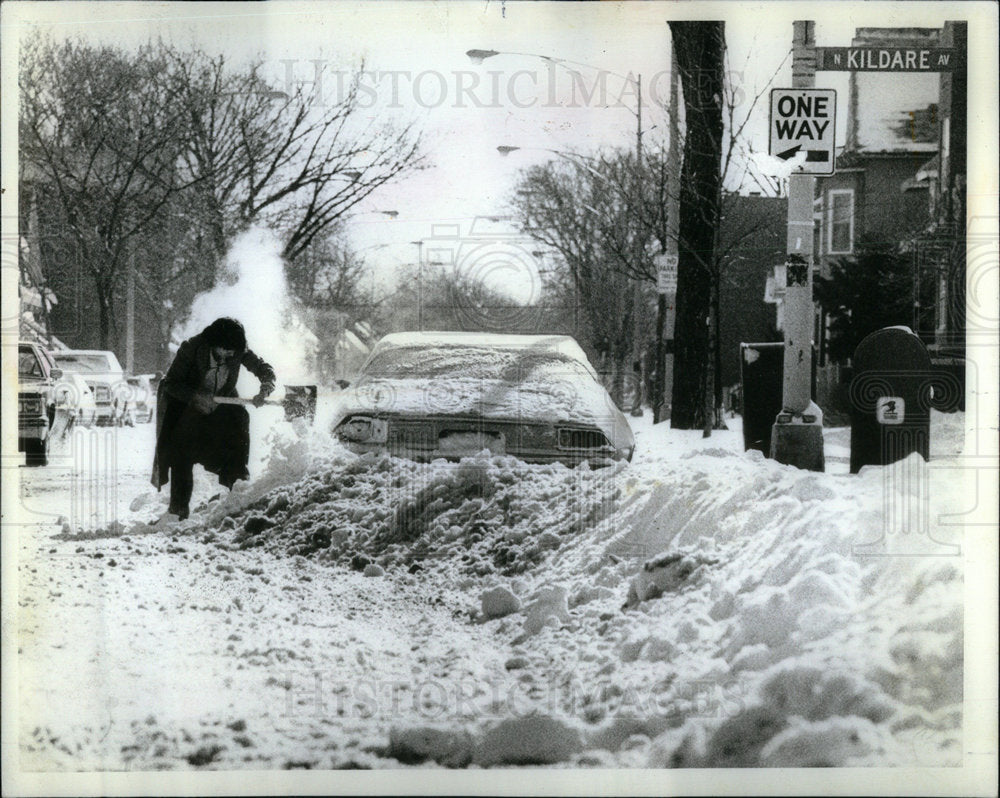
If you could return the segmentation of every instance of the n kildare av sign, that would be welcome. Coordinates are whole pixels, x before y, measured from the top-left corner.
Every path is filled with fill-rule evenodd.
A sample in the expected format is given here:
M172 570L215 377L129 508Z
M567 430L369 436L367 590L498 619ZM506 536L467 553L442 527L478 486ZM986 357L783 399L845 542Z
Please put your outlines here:
M835 147L836 94L834 89L785 89L771 90L769 154L784 160L789 160L802 152L806 156L797 171L801 173L830 175L834 173Z

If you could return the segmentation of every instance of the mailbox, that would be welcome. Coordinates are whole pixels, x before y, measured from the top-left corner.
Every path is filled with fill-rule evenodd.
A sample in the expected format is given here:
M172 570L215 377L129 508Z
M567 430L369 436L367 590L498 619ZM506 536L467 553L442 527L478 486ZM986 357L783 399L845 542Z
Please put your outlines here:
M853 362L854 375L850 385L851 427L851 449L850 472L857 473L864 465L887 465L918 451L925 460L929 458L930 425L930 409L935 398L935 383L940 382L940 373L933 370L928 352L922 341L906 326L883 328L865 337L855 350Z

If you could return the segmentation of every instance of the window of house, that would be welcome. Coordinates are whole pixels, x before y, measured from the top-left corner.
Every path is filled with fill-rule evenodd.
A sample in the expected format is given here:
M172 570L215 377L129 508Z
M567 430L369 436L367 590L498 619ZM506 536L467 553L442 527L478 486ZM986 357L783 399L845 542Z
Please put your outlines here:
M814 237L813 235L813 254L814 264L819 264L823 251L823 227L822 223L823 217L823 200L822 195L814 200L813 205Z
M828 245L827 249L830 254L849 254L853 252L854 222L854 192L851 188L844 190L834 190L829 192L828 226Z

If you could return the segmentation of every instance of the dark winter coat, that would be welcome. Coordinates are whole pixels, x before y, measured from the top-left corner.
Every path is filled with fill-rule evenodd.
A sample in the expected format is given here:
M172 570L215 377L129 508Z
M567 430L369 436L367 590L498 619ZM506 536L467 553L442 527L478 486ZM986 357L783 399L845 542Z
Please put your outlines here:
M196 335L182 343L166 374L159 384L157 395L157 443L153 461L152 484L158 488L168 482L170 461L163 453L171 451L177 425L194 395L200 391L211 362L211 346L202 342L201 335ZM245 366L263 383L274 383L276 379L274 368L247 348L226 361L228 377L216 395L234 398L237 394L236 388L241 366ZM233 414L216 412L207 418L218 417L220 423L232 423Z

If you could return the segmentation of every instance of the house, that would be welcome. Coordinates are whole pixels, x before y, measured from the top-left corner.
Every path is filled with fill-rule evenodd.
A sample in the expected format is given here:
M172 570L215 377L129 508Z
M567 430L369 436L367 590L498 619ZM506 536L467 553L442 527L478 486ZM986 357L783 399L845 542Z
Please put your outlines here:
M846 141L837 157L835 174L816 179L814 260L819 274L828 278L832 262L855 255L861 242L889 244L913 256L915 284L911 326L932 349L946 349L963 339L964 319L953 311L965 304L957 294L964 289L964 228L959 222L964 204L965 147L965 75L962 67L952 72L901 72L851 71L849 78ZM948 23L942 28L858 28L851 47L885 47L953 48L964 55L966 23ZM820 366L828 365L827 322L821 311L817 327ZM930 279L940 283L932 307L920 306L920 281Z

